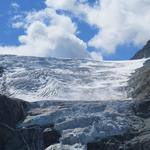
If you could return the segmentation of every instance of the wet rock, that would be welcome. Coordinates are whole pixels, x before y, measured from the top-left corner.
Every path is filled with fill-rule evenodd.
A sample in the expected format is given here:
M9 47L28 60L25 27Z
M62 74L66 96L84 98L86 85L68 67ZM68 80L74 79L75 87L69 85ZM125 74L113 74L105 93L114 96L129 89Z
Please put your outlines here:
M136 102L134 106L134 110L136 114L137 115L143 118L147 118L150 117L150 100L141 100L137 102Z
M9 140L10 138L14 133L14 129L12 128L11 128L5 124L0 123L0 150L5 150L6 144Z
M44 148L46 148L51 145L57 143L59 143L59 139L61 135L60 134L59 132L55 130L50 128L46 128L43 132L43 138L44 144Z
M7 125L11 127L15 127L17 122L23 120L26 114L25 110L27 107L28 103L21 100L16 99L12 99L2 95L0 95L0 122Z
M42 130L39 128L20 129L15 129L11 128L8 126L4 124L0 124L0 150L44 150L42 140Z
M125 150L149 150L150 148L150 136L149 132L144 132L146 133L142 133L141 135L135 137L131 140L125 142L124 147L125 145Z
M37 150L42 150L43 143L42 145L41 141L42 143L42 129L38 128L28 128L16 129L16 127L17 123L25 118L26 114L26 110L29 104L29 103L23 101L18 99L9 98L5 96L1 95L0 96L0 150L30 150L28 149Z
M126 139L127 140L129 140L134 136L131 134L124 134L122 135L117 135L108 137L95 141L96 142L91 142L87 144L87 150L128 150L125 144Z
M27 148L28 146L28 149L35 150L42 150L44 149L43 144L42 129L39 127L34 127L32 128L26 128L20 129L17 131L19 135L21 135L22 138Z

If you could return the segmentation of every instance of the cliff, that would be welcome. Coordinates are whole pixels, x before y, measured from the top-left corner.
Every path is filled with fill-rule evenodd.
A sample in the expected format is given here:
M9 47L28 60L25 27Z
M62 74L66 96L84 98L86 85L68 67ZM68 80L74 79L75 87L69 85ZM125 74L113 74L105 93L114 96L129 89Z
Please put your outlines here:
M135 54L131 59L137 59L146 58L150 57L150 40L149 40L144 47Z

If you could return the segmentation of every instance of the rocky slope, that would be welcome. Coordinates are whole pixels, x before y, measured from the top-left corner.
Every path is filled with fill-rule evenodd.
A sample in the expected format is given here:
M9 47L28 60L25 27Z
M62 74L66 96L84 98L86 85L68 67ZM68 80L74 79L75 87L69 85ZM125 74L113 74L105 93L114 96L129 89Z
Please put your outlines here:
M150 40L149 40L144 47L135 54L132 58L133 59L137 59L146 58L150 57Z
M146 99L150 98L150 60L147 60L144 64L144 66L136 71L132 76L132 77L129 81L128 87L129 87L128 89L129 97L133 97L135 99Z

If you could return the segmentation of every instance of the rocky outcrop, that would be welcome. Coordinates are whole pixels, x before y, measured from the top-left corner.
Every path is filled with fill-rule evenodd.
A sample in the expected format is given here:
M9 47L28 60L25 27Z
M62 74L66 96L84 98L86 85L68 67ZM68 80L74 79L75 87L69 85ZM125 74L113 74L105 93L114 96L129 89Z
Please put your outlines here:
M46 128L45 130L44 128L43 134L44 148L46 148L51 145L57 143L59 143L59 139L61 136L59 132L55 130L50 128Z
M104 138L100 140L95 141L87 144L87 150L128 150L130 149L131 150L131 146L129 149L129 146L127 148L126 141L131 139L133 136L134 135L126 134L127 135L123 134L125 135L120 135L112 136L105 138Z
M27 107L28 103L24 101L17 99L11 99L5 96L1 95L0 96L0 123L6 124L7 125L11 127L15 127L17 122L18 122L24 119L26 115L26 111L25 111Z
M42 132L40 128L35 128L19 129L15 129L10 127L5 124L1 124L0 127L0 150L44 150L42 140Z
M146 58L150 57L150 39L145 46L134 55L131 59L137 59Z
M132 76L128 83L129 83L128 85L128 89L127 87L129 97L131 97L135 99L146 99L150 98L150 60L149 60L145 62L144 66L136 71Z
M0 95L0 150L13 150L13 149L17 150L21 149L21 146L23 146L23 139L20 137L22 137L20 133L16 128L16 124L20 121L24 119L26 115L26 110L29 104L29 103L26 102L18 99L9 98L3 95Z
M45 125L41 126L34 124L36 125L25 127L16 125L20 122L23 121L26 117L27 116L32 114L28 114L28 110L32 109L35 105L21 100L7 97L3 95L0 95L0 150L43 150L47 147L55 143L59 143L60 133L53 129L53 125Z

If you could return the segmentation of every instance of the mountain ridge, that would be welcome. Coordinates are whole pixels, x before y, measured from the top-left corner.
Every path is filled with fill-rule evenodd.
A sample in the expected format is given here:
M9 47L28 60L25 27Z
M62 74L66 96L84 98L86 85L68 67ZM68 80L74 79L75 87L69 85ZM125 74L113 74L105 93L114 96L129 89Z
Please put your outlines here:
M131 59L131 60L138 59L146 58L150 57L150 40L149 40L144 47L137 52Z

